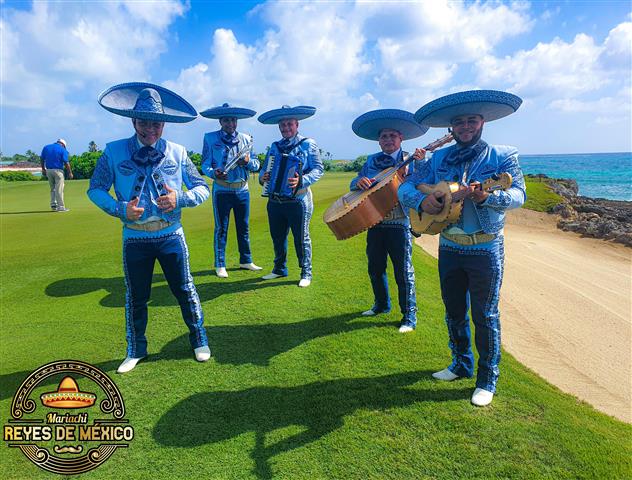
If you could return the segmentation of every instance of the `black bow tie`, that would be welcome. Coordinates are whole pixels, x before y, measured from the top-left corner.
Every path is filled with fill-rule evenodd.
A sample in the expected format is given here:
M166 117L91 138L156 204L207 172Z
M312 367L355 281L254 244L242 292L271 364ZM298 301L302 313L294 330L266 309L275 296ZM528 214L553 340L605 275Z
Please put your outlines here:
M381 154L377 156L374 160L374 163L377 168L381 169L385 169L393 166L396 164L396 160L391 156L385 153L381 153Z
M164 154L152 147L148 146L144 146L133 154L132 159L135 163L144 166L148 164L152 165L157 163L164 158Z

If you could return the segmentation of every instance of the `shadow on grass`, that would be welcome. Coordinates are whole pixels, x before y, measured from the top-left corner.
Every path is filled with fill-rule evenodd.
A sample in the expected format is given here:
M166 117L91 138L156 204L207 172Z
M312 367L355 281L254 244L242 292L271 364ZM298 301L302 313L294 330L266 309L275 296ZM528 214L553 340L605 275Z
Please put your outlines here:
M350 313L331 317L325 317L290 323L254 325L232 325L210 326L206 328L215 362L222 364L237 365L251 364L261 366L268 366L272 358L293 349L310 340L334 334L369 328L376 326L385 326L389 323L359 320L360 313ZM143 363L165 360L189 360L193 362L193 355L187 333L169 342L158 353L150 354ZM22 371L0 376L0 400L12 397L23 380L30 375L31 371ZM125 352L121 351L119 359L93 364L106 373L114 372L125 356ZM53 380L41 384L55 384ZM148 338L151 346L151 334ZM146 368L142 364L137 368ZM181 328L186 329L183 323Z
M125 284L124 277L101 278L93 277L69 278L53 282L45 288L45 295L52 297L70 297L102 290L108 293L99 302L101 306L113 308L123 307L125 303ZM295 284L295 281L265 281L258 275L244 280L232 281L221 280L204 283L196 282L195 283L201 302L209 301L225 295L271 287ZM148 306L178 306L177 300L171 292L163 274L153 274L152 283L166 282L160 285L152 285L152 291ZM201 277L216 274L208 270L192 273L193 277Z
M269 479L274 476L269 463L274 456L307 445L343 426L345 417L361 409L382 411L394 408L406 407L419 402L428 401L435 402L468 399L472 389L425 390L407 388L421 379L430 378L430 371L417 371L378 377L333 380L292 387L256 387L238 391L221 391L196 394L180 402L160 418L153 430L153 438L164 446L188 448L227 440L249 432L255 432L255 446L251 454L255 467L254 473L261 479ZM299 432L277 440L280 433L275 431L287 427ZM265 437L274 432L274 439Z
M207 326L206 329L215 361L221 364L229 364L233 365L252 364L260 366L268 366L272 358L293 349L310 340L335 334L370 328L377 326L383 327L390 324L383 322L360 320L360 312L287 323ZM191 349L187 335L183 335L166 344L158 354L151 357L157 359L183 359L191 357ZM207 316L204 322L209 323L213 320Z

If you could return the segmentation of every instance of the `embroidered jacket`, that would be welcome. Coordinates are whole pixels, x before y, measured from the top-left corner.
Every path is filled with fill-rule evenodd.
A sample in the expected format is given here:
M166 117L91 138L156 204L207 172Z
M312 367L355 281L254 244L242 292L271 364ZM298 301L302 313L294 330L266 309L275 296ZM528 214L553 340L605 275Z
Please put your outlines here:
M500 233L504 226L505 214L506 210L517 208L523 205L526 199L526 192L524 178L518 162L518 153L515 147L498 145L494 146L489 145L485 152L469 166L467 176L465 180L468 184L474 181L482 182L495 174L506 172L512 175L512 186L505 191L493 191L482 204L472 204L483 232L492 234ZM416 186L421 183L434 184L444 181L453 182L460 182L463 177L465 164L449 165L444 161L456 146L453 146L436 151L431 158L420 164L420 170L408 177L399 189L398 194L401 203L404 208L412 208L418 210L426 195L417 190Z
M309 186L316 182L324 174L324 167L320 157L318 146L313 139L308 138L301 143L290 150L284 150L288 153L296 156L301 159L303 175L301 184L299 184L295 197L297 199L301 199L305 197L308 191ZM271 154L277 159L281 153L278 144L282 141L273 143L267 153L262 167L259 173L259 182L263 184L262 176L266 172ZM305 138L298 134L290 140L290 145L296 145Z
M228 145L222 141L221 129L217 131L205 133L203 142L202 165L202 170L204 174L215 180L215 175L214 170L217 168L222 168L243 148L249 143L251 144L250 152L250 159L247 165L244 166L238 165L229 172L225 181L229 183L242 182L247 182L249 173L258 171L260 165L259 161L254 154L254 150L251 136L240 132L236 133L236 145ZM240 191L249 189L247 183L242 187L238 189L232 189L214 182L213 189L220 191Z
M350 182L350 190L359 190L357 183L361 177L374 178L387 167L376 165L376 160L385 155L382 151L368 156L366 161L356 177ZM398 204L384 219L379 225L388 225L397 224L409 226L409 221L407 211ZM409 154L400 149L397 153L397 160L394 159L391 166L393 166L402 161L404 155ZM413 161L408 166L408 171L407 175L410 175L419 168L417 165L419 161Z
M181 216L181 209L185 207L194 207L205 201L210 195L209 188L189 158L185 147L162 139L156 143L155 148L165 156L155 164L139 165L131 158L140 147L135 134L130 138L108 143L95 168L87 193L92 202L107 213L121 219L124 224L135 223L126 218L127 203L135 197L139 197L139 207L146 208L137 223L143 223L149 219L161 219L179 225ZM173 211L166 213L157 208L156 201L157 197L168 193L164 185L167 185L176 192L177 205ZM113 185L116 199L108 193ZM187 188L186 192L182 190L183 183Z

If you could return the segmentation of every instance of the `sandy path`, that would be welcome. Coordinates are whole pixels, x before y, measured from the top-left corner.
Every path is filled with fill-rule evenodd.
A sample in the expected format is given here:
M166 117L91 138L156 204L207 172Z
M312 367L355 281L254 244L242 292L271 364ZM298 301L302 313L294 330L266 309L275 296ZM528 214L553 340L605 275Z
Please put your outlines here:
M505 229L506 241L505 275L501 295L502 336L504 347L521 362L564 391L586 401L597 409L632 424L632 250L622 246L561 231L556 228L554 216L521 209L509 212ZM437 255L438 236L423 236L416 242L432 255Z

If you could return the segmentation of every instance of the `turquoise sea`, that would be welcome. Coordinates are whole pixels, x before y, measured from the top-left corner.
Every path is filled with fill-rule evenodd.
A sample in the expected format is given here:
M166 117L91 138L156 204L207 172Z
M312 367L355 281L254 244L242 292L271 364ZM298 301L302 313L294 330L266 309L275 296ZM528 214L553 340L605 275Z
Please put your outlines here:
M520 155L520 164L524 173L543 173L550 177L559 178L569 178L577 181L580 195L597 198L632 201L632 153L626 153L558 154Z

